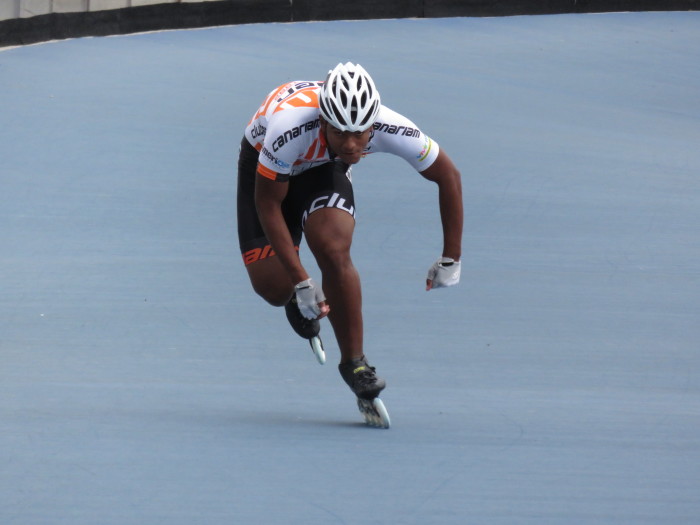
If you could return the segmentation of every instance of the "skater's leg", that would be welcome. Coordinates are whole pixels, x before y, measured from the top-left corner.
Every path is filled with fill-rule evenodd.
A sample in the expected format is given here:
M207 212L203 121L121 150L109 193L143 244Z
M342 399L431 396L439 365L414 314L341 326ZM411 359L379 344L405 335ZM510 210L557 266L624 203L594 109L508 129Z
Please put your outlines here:
M329 319L334 330L341 354L341 363L363 356L363 329L361 288L359 275L351 260L350 251L355 223L354 218L348 212L334 208L323 208L312 213L308 218L305 225L305 235L309 246L322 272L322 286L330 308Z
M256 172L259 155L255 148L243 137L241 144L238 166L237 209L237 222L239 245L244 263L252 286L255 292L269 303L275 306L284 306L292 296L294 284L288 276L279 259L274 254L258 217L255 201ZM292 232L292 237L297 247L302 238L301 227L297 225Z
M286 271L282 265L278 257L273 256L248 264L246 267L252 286L255 292L273 306L283 306L288 303L293 294L294 286Z
M294 286L278 257L274 256L268 256L264 259L249 263L246 267L254 291L270 304L277 307L284 306L287 319L293 329L299 336L310 340L319 335L320 327L319 321L306 319L299 310L294 299ZM325 356L323 356L321 363L325 362ZM321 345L320 339L316 342Z

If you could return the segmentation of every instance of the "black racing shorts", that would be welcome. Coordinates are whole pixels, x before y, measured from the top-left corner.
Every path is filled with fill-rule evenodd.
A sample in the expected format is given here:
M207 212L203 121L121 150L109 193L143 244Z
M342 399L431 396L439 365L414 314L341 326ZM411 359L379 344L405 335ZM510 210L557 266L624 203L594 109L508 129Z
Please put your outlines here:
M343 210L355 216L354 194L350 176L350 166L346 163L336 160L312 168L297 175L290 177L288 193L282 204L282 211L297 251L301 242L305 221L311 213L320 209L331 207ZM238 165L237 208L237 217L239 244L243 260L246 265L274 255L257 215L254 198L256 173L259 153L244 137L241 143Z

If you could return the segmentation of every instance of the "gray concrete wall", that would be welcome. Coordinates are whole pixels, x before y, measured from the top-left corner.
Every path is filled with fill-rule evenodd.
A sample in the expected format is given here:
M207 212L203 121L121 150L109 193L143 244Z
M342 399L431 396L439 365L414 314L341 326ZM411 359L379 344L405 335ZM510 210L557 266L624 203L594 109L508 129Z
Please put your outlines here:
M168 3L201 3L214 0L1 0L0 5L0 20L4 20L16 18L25 18L56 13L71 13L110 10Z
M86 36L98 36L164 29L176 29L248 23L286 22L318 20L405 18L471 16L507 16L511 15L625 11L667 11L700 10L700 0L381 0L354 0L350 2L343 0L3 0L0 4L0 46L19 45L57 39Z

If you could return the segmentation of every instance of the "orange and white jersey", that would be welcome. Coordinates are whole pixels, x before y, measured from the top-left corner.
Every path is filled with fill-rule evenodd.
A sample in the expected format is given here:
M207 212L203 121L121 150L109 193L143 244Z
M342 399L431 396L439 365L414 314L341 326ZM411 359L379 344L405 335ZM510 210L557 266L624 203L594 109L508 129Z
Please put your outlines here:
M278 87L268 95L245 129L245 137L260 153L257 172L269 178L283 180L303 172L316 165L332 161L325 139L320 132L318 94L323 83L319 81L294 81ZM427 136L410 120L382 105L364 154L386 152L402 157L418 171L426 170L438 156L439 145Z

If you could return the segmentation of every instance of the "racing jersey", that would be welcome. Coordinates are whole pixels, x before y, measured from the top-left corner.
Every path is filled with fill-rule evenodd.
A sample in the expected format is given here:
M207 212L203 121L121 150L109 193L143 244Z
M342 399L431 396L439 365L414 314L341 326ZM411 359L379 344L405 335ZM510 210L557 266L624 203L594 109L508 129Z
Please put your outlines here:
M245 137L259 152L258 173L271 179L284 181L313 167L333 160L320 129L318 95L323 82L317 81L293 81L276 88L266 98L245 129ZM409 119L382 105L374 124L371 137L364 151L364 155L379 152L387 152L403 158L418 171L426 170L435 160L439 152L439 145L427 136Z

